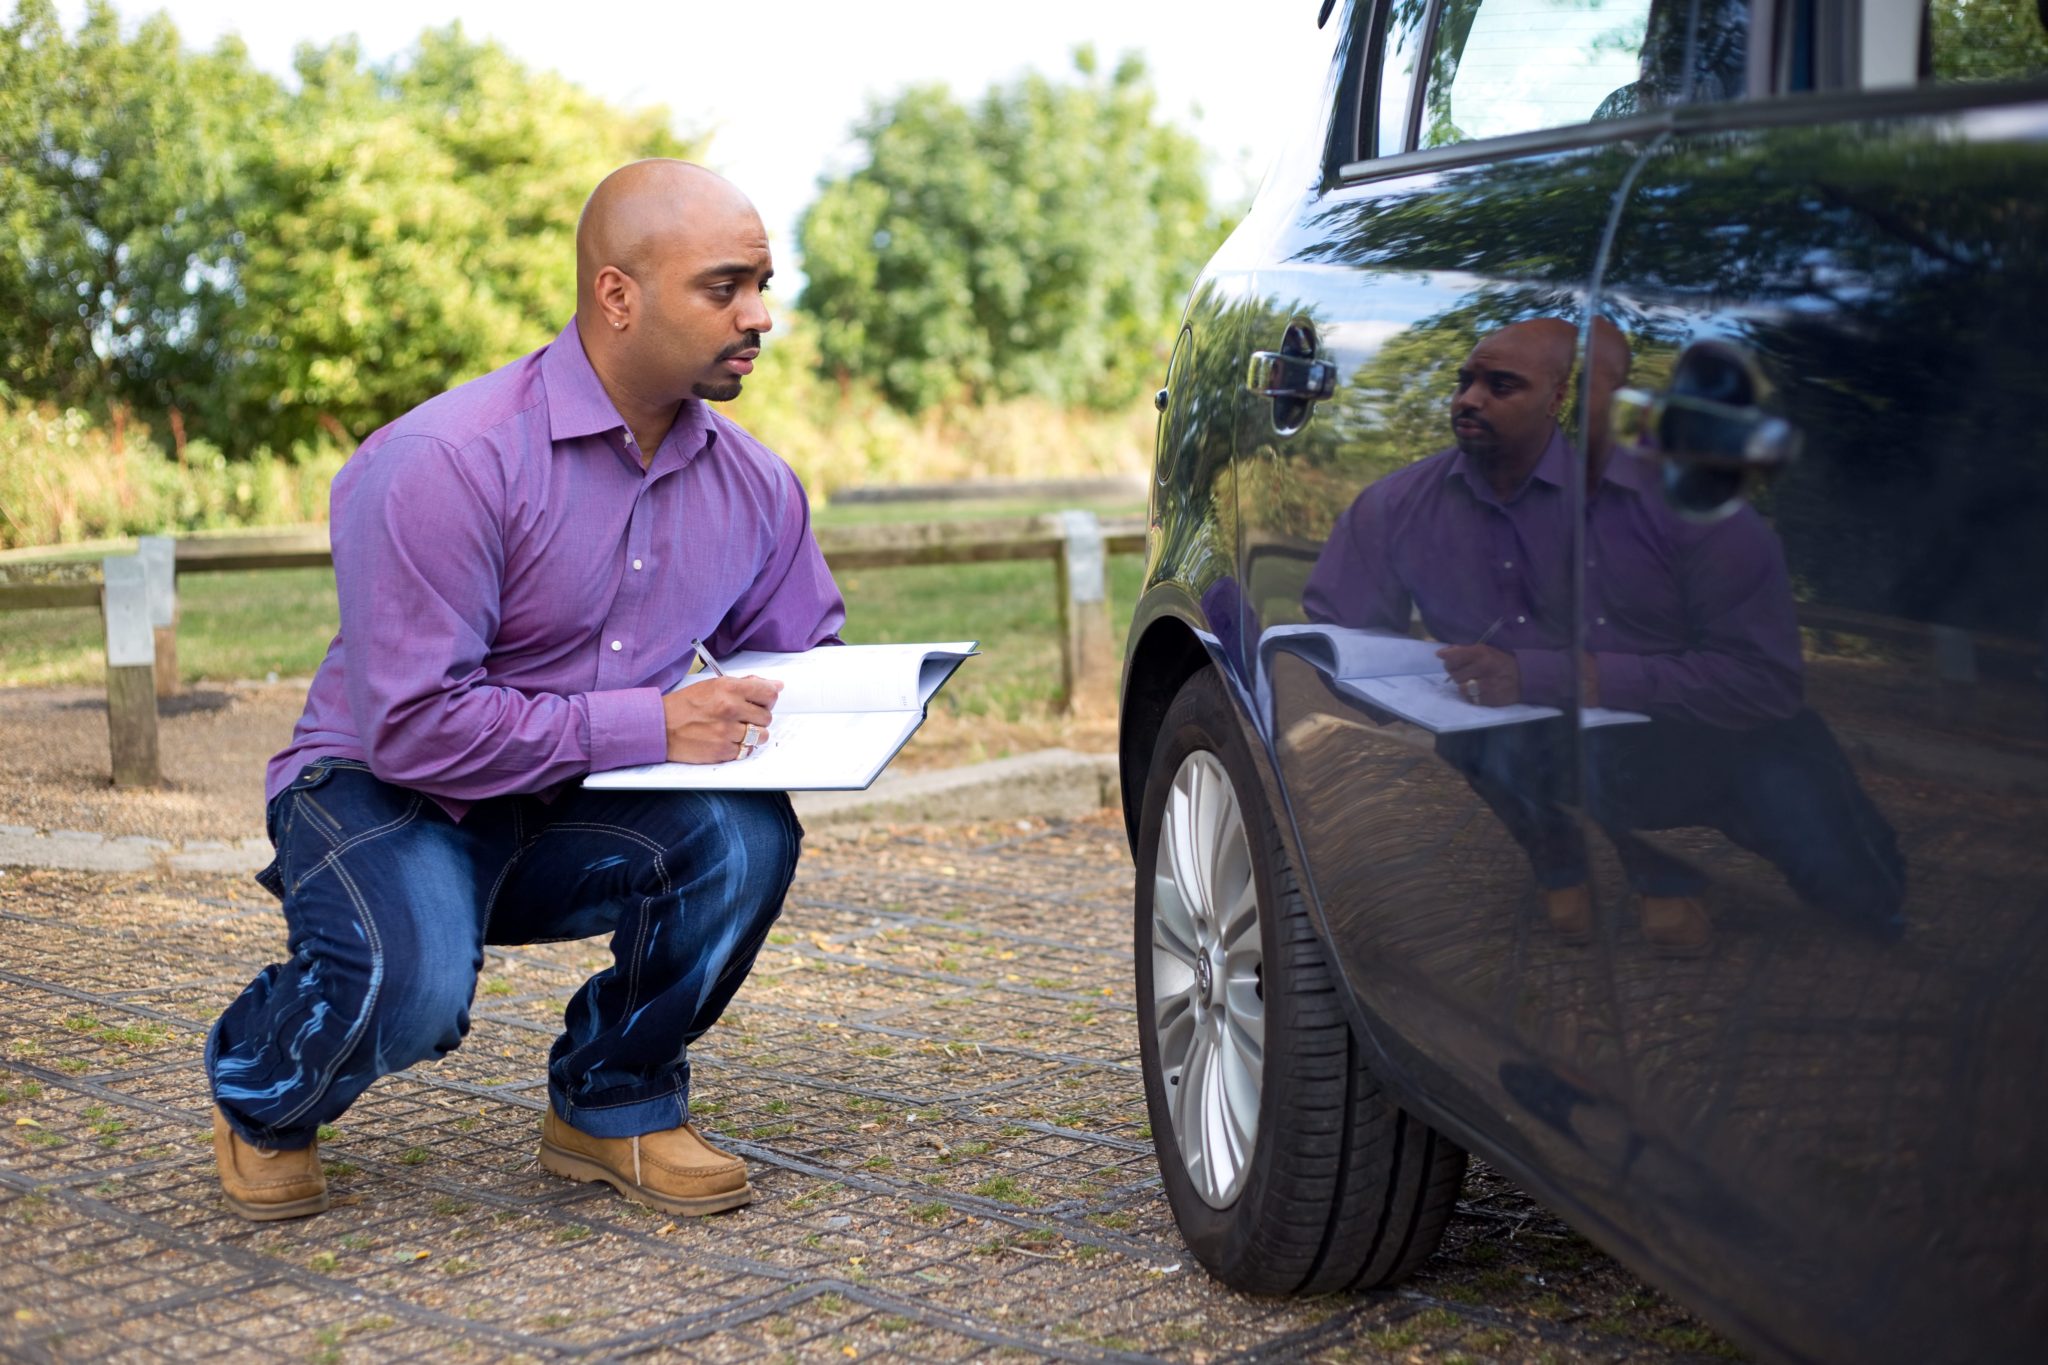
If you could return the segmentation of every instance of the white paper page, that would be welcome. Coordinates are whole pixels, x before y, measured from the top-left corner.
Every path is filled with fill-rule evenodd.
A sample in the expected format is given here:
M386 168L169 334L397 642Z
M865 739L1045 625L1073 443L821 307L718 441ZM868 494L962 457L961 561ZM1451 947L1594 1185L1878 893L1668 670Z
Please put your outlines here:
M1286 642L1312 655L1321 655L1329 661L1331 676L1342 679L1372 678L1410 674L1442 674L1443 664L1436 654L1443 644L1385 632L1368 631L1321 624L1303 624L1272 627L1262 636L1262 647L1270 649L1277 643Z
M1432 677L1411 675L1347 680L1345 685L1373 703L1435 733L1446 733L1518 723L1559 716L1563 713L1555 708L1517 704L1503 707L1479 706L1462 697L1447 676L1440 672Z
M714 764L661 763L591 774L583 785L594 789L743 790L848 790L865 788L918 723L922 713L915 711L777 714L768 739L752 756Z
M776 717L803 712L899 711L920 709L946 674L939 672L929 688L921 686L927 658L934 654L964 657L974 652L974 642L948 642L931 644L856 645L824 646L797 654L742 650L719 664L731 676L751 675L778 680L786 684L775 705ZM713 676L706 669L686 677L678 686L694 685Z
M1436 733L1448 733L1516 724L1562 716L1560 708L1522 704L1489 706L1472 703L1463 696L1445 674L1429 677L1413 675L1345 680L1345 686L1390 712ZM1617 724L1648 722L1649 716L1610 708L1587 708L1581 712L1581 729Z

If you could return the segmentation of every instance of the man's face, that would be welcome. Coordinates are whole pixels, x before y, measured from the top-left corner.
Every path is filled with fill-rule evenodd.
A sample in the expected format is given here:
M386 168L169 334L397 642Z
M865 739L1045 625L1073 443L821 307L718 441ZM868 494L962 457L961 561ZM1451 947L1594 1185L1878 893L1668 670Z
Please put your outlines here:
M1505 458L1517 458L1540 449L1549 436L1562 396L1563 377L1543 341L1529 330L1510 327L1481 340L1459 369L1452 407L1452 429L1456 445L1471 458L1490 463Z
M773 270L765 229L751 207L741 203L704 214L673 238L673 246L658 259L643 286L644 338L652 371L680 397L683 391L706 400L727 401L738 397L772 321L763 299Z

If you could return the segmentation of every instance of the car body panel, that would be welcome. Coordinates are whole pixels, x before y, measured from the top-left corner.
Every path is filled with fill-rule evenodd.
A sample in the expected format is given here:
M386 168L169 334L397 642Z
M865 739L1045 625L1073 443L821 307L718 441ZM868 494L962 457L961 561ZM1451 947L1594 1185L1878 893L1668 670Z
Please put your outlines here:
M1162 420L1147 580L1125 665L1124 801L1135 812L1157 716L1192 666L1223 671L1375 1068L1402 1102L1494 1162L1636 1269L1768 1356L1885 1361L2026 1359L2048 1335L2048 1108L2033 1081L2048 1050L2048 707L2041 662L2048 607L2048 447L2030 412L2047 298L2048 88L1905 89L1677 106L1579 127L1353 162L1335 154L1348 127L1386 147L1345 89L1380 85L1367 44L1397 7L1413 22L1435 6L1360 0L1340 16L1325 99L1196 289ZM1841 756L1830 799L1875 813L1875 823L1815 822L1814 846L1894 836L1898 851L1833 864L1901 872L1898 924L1885 925L1882 893L1826 908L1786 845L1695 811L1679 829L1644 804L1702 779L1670 758L1620 782L1611 744L1574 724L1582 694L1562 699L1564 743L1522 762L1545 807L1583 840L1597 932L1581 945L1552 933L1529 854L1435 737L1364 701L1299 628L1339 625L1306 589L1361 492L1447 447L1450 372L1486 329L1539 317L1570 323L1582 358L1610 319L1631 348L1630 385L1653 394L1691 386L1717 356L1754 373L1742 404L1802 435L1805 454L1723 519L1660 520L1673 544L1778 546L1807 746ZM1565 413L1572 525L1545 570L1572 587L1547 625L1601 654L1610 617L1641 605L1595 563L1603 472L1622 459L1651 497L1664 498L1654 440L1606 449L1606 388L1582 365ZM1683 958L1648 940L1640 863L1617 852L1637 845L1695 874L1711 936ZM1244 387L1251 352L1285 350L1291 326L1306 331L1335 388L1301 412ZM1711 1L1694 10L1726 42L1745 12ZM1688 592L1731 560L1702 550Z

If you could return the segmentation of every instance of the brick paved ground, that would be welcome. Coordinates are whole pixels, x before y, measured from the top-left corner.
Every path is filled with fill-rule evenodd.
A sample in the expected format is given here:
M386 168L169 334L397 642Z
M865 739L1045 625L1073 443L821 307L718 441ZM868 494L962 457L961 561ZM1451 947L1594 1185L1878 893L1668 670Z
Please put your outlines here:
M711 1221L673 1220L540 1171L534 1160L545 1054L567 995L607 954L596 941L490 953L469 1040L455 1056L377 1085L323 1144L337 1207L318 1218L258 1228L231 1217L216 1197L198 1052L205 1025L283 941L276 907L245 878L106 876L23 870L0 873L0 1355L28 1359L500 1359L647 1355L658 1359L1683 1360L1731 1355L1729 1347L1483 1168L1475 1166L1444 1252L1401 1292L1289 1302L1223 1291L1185 1255L1160 1192L1136 1067L1128 937L1130 870L1119 827L1106 812L1068 824L882 831L814 839L772 946L725 1022L696 1049L697 1117L753 1162L757 1204Z

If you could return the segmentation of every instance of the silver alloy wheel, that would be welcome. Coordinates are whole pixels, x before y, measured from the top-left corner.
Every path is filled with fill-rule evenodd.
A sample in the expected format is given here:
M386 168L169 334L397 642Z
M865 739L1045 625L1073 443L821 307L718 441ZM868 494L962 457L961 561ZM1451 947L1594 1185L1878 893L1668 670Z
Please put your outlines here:
M1199 750L1185 758L1171 784L1161 825L1152 909L1152 1004L1163 1082L1180 1156L1195 1188L1207 1204L1220 1210L1233 1202L1243 1185L1257 1139L1264 1050L1263 965L1257 894L1241 806L1226 771L1213 753Z

